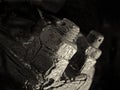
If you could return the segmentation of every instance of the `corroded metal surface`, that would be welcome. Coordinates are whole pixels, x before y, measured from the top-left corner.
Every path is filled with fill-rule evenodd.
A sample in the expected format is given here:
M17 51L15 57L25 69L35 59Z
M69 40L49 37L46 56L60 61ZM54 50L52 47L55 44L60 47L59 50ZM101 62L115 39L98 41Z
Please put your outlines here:
M84 57L85 61L84 64L80 70L78 75L76 75L74 79L69 79L66 81L62 80L58 82L57 82L53 85L51 89L56 90L89 90L90 86L92 82L92 80L95 70L94 65L96 64L96 60L100 57L101 53L102 53L101 50L98 49L104 38L101 34L94 31L91 31L87 38L90 40L88 41L93 43L83 42L82 40L80 41L83 45L84 55L85 53L85 59ZM71 64L72 68L75 69L74 64L73 67L71 62ZM82 38L84 41L85 39L84 37L83 39L83 35ZM96 38L91 38L94 36ZM82 55L79 57L83 57ZM71 70L72 73L72 70L70 69L67 70ZM70 76L68 74L66 75ZM79 38L80 38L81 38L80 36ZM77 39L79 40L81 40L79 39ZM69 72L65 72L67 73ZM80 61L80 58L79 59Z
M102 52L99 48L104 38L101 34L94 31L90 32L90 33L87 37L87 38L81 33L80 32L80 28L75 24L71 21L65 18L62 20L55 20L55 22L54 23L48 19L49 20L38 21L34 28L34 32L30 32L29 30L32 25L34 26L34 23L29 20L20 18L20 17L15 16L11 16L6 22L6 26L4 26L0 25L0 44L2 48L5 53L5 58L7 62L6 69L7 69L9 74L16 80L21 83L25 86L26 90L88 90L91 84L95 69L94 68L96 61L100 56ZM6 32L3 32L8 30L8 28L11 28L10 34ZM27 27L29 31L24 31L23 27ZM10 27L12 26L17 26L15 27Z

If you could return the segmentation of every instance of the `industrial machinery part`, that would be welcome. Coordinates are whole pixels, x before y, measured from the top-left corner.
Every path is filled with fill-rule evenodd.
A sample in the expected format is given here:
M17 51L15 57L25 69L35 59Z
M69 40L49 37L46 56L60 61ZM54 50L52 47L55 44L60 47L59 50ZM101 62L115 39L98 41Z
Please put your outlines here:
M85 35L79 34L78 43L79 41L78 47L78 51L73 57L69 63L69 64L66 69L63 75L64 79L61 79L61 81L57 82L51 87L48 89L48 87L46 90L49 89L47 90L51 89L56 90L89 90L90 86L92 82L93 77L95 69L94 65L96 64L96 60L100 57L101 53L102 53L100 49L98 49L101 43L103 42L104 38L100 33L93 31L91 31L89 35L88 35L86 39L84 36ZM84 63L81 68L79 67L80 63L80 62L83 63L80 61L84 61ZM85 60L82 60L83 59Z
M44 84L48 84L50 82L52 82L48 80L53 80L53 84L54 83L60 80L60 78L64 72L69 62L69 61L77 51L77 46L75 42L78 36L79 31L79 27L77 26L73 23L67 19L62 19L64 20L58 21L57 22L58 27L53 28L52 26L46 27L48 28L43 29L43 32L41 34L41 40L47 44L44 45L46 45L53 50L54 50L54 64L55 64L53 69L49 70L52 71L44 78L49 81L48 82ZM57 46L56 44L57 42ZM43 85L45 86L47 85Z
M89 86L91 85L92 79L94 72L94 66L96 62L96 58L97 60L101 54L101 50L99 50L99 47L103 40L104 39L102 35L94 31L93 31L89 34L87 38L81 33L80 34L80 29L76 24L69 20L65 18L63 20L59 20L59 19L51 21L50 17L46 19L43 18L36 23L37 24L34 23L30 20L14 15L15 16L10 16L7 20L4 25L0 23L0 46L1 48L4 52L4 60L6 60L6 72L17 81L24 85L26 89L27 90L81 90L88 90ZM31 30L31 26L32 28L34 30Z

